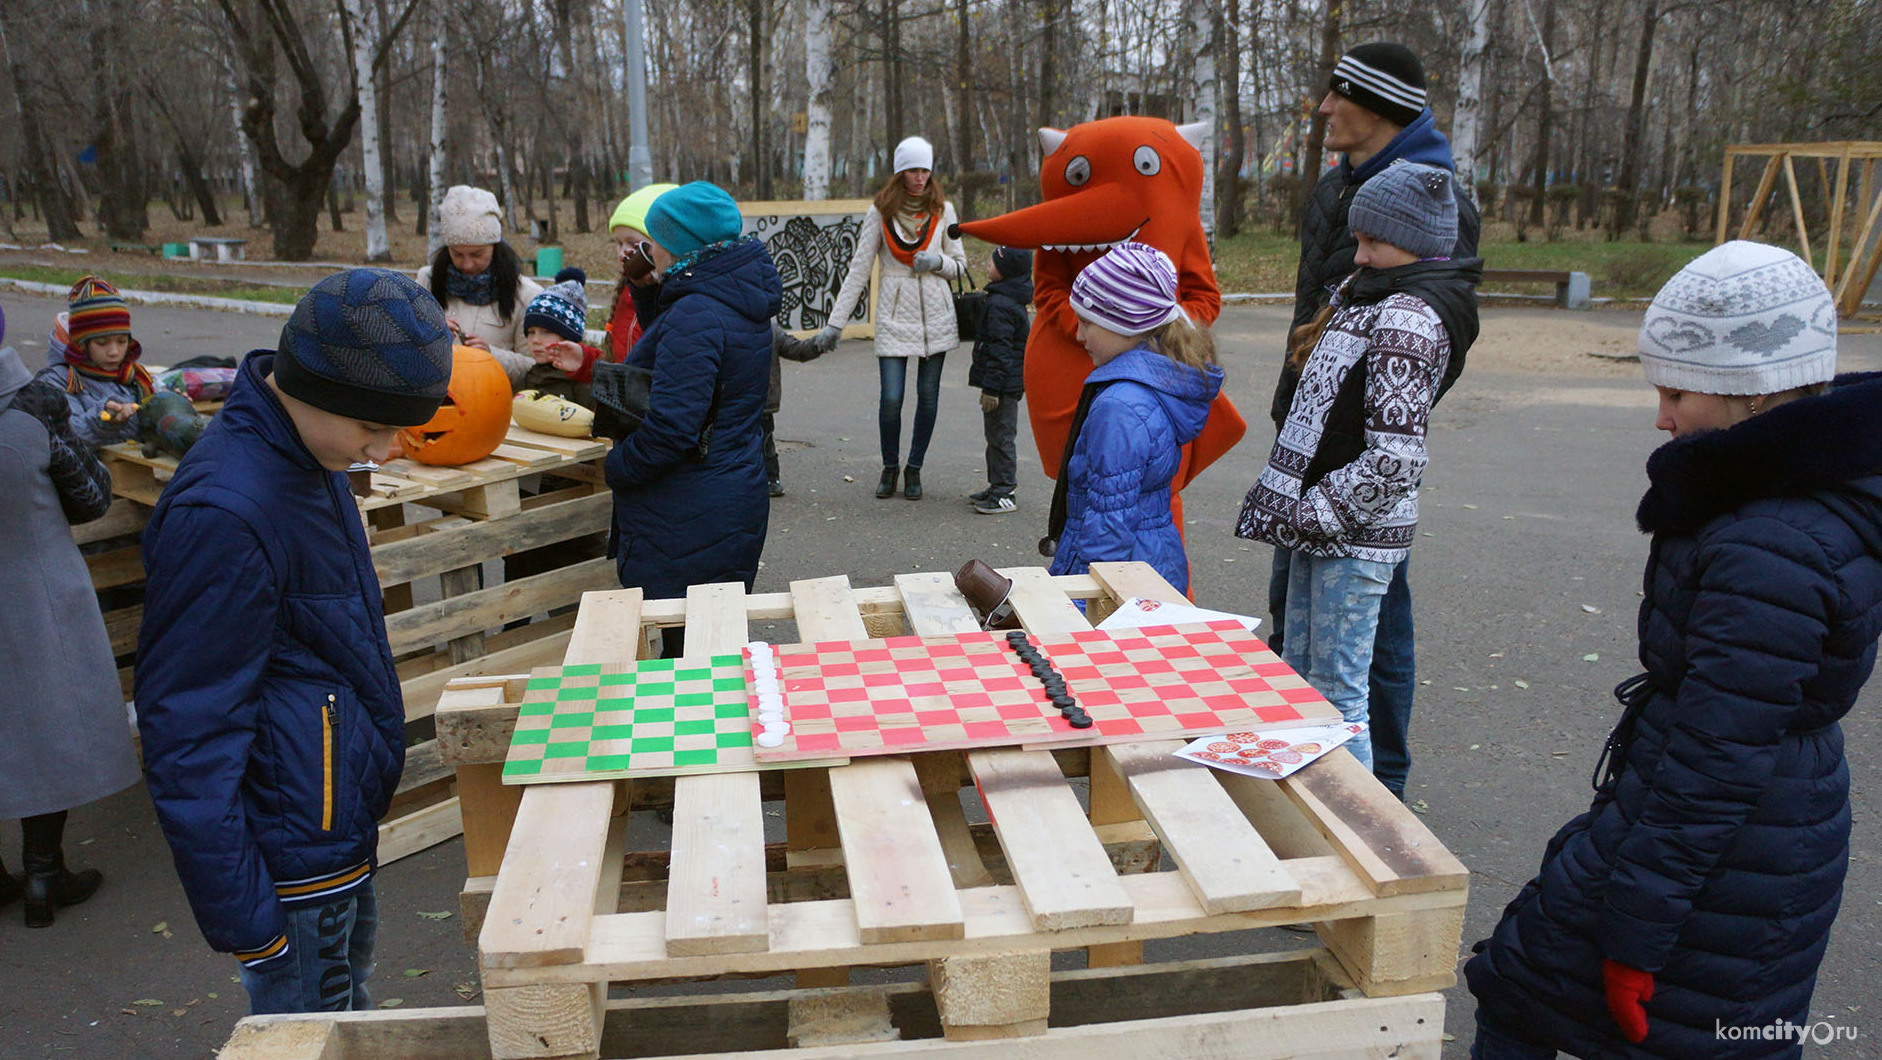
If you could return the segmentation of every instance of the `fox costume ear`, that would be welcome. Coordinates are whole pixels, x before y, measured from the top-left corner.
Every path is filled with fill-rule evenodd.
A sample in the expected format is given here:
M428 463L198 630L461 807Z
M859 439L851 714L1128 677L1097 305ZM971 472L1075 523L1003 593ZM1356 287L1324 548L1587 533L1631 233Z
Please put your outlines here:
M1205 148L1210 134L1210 122L1196 122L1176 126L1178 132L1188 143L1200 152Z
M1050 156L1063 144L1067 137L1066 131L1048 127L1038 129L1042 152L1042 158Z

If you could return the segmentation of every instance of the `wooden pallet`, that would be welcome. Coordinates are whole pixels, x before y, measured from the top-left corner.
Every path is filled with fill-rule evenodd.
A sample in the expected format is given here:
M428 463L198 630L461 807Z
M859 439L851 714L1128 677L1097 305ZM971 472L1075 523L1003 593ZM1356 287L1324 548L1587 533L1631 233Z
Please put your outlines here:
M494 635L486 631L573 605L590 589L617 584L612 561L594 559L497 585L483 586L482 563L608 529L612 501L598 462L607 452L607 442L542 435L514 426L493 457L461 468L428 468L400 458L371 476L371 494L357 498L383 593L388 638L397 663L409 729L406 768L391 811L380 829L379 861L385 864L460 834L461 821L453 774L430 735L429 719L446 684L455 678L532 668L561 660L575 616L542 620ZM177 464L172 456L145 458L134 444L103 449L117 498L106 518L74 528L80 544L137 535ZM96 589L136 585L144 580L140 544L86 556ZM104 616L114 656L134 655L143 609L133 606L111 611ZM524 495L521 479L544 472L574 483L552 492ZM414 605L414 586L436 584L439 600ZM126 698L133 696L133 666L126 665L119 674Z
M456 765L466 817L466 926L482 923L478 941L490 1054L499 1059L601 1056L608 982L797 972L799 986L846 987L850 965L926 965L945 1038L956 1041L1042 1035L1050 1025L1049 954L1082 947L1092 968L1138 964L1142 940L1312 921L1344 974L1372 999L1427 992L1451 985L1469 878L1463 866L1343 749L1280 782L1223 774L1170 757L1179 741L1145 742L1055 753L1006 749L875 758L775 774L786 823L783 873L774 872L763 829L767 777L752 773L504 788L498 775L515 717L521 676L452 682L435 717L446 761ZM945 633L974 628L972 614L944 574L915 574L882 589L853 590L843 577L794 582L789 593L747 597L738 585L693 586L685 601L643 602L634 589L586 596L564 663L625 661L644 643L643 626L684 620L688 646L701 653L736 648L753 619L794 618L802 640L855 639L886 632ZM1146 564L1099 564L1090 576L1054 579L1038 568L1012 568L1014 605L1027 629L1045 634L1083 628L1130 596L1181 600ZM663 881L627 880L627 812L670 800L674 826ZM996 877L964 816L960 789L972 785L985 805L1004 864ZM1153 840L1175 871L1119 874L1119 843ZM1089 775L1088 810L1067 778ZM819 871L823 894L802 878Z
M1049 1028L1017 1050L1015 1041L946 1041L935 989L928 983L609 1000L598 1053L607 1058L678 1056L776 1060L935 1056L951 1060L1079 1060L1183 1056L1192 1060L1325 1060L1392 1056L1412 1060L1438 1060L1442 1045L1443 999L1434 993L1371 1000L1358 993L1326 950L1315 949L1144 966L1054 972L1048 981ZM483 1006L377 1012L253 1017L240 1021L219 1060L488 1060L492 1056Z

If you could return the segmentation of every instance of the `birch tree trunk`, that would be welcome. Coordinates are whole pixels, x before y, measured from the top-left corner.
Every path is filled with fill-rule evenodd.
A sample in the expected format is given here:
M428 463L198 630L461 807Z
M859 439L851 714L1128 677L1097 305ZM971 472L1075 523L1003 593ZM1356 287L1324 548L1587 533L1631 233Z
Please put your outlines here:
M1452 139L1455 170L1466 193L1476 202L1476 180L1482 124L1482 80L1485 52L1489 38L1490 0L1465 0L1469 30L1460 60L1458 94L1453 119Z
M1216 230L1216 209L1215 186L1217 90L1215 34L1209 3L1204 0L1188 0L1185 13L1186 29L1193 47L1192 93L1195 120L1204 125L1204 138L1201 150L1203 161L1203 184L1200 200L1200 218L1205 235L1212 241Z
M384 176L382 164L377 91L373 66L376 43L374 28L366 17L361 0L343 0L345 16L350 26L355 85L359 108L359 119L366 198L366 262L373 263L390 261L390 254L384 207Z
M428 258L436 253L442 243L439 222L439 211L449 180L449 148L447 59L449 54L448 37L449 19L442 12L436 17L431 47L433 74L429 155L429 204L427 228L428 242Z
M830 0L806 0L806 49L807 127L804 151L804 198L809 201L820 201L829 198L831 158L831 89L834 73L830 57Z
M263 202L253 145L242 130L243 105L233 65L227 56L222 56L226 89L229 95L231 118L238 154L247 216L250 228L261 228L265 222Z

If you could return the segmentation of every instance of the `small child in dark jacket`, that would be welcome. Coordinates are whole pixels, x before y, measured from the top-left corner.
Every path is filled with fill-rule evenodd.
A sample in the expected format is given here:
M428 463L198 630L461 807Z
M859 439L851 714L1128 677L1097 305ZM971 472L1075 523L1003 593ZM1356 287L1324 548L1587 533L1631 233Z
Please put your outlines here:
M768 483L769 497L784 497L785 491L781 482L781 468L775 442L775 416L781 409L782 387L781 358L803 363L817 359L823 351L820 345L810 340L797 338L773 320L771 328L772 344L767 395L761 419L763 434L763 454Z
M595 406L592 385L593 364L607 358L601 349L584 343L587 305L584 270L571 266L557 273L554 284L532 299L526 308L524 321L527 352L535 363L525 373L518 390L535 390L541 393L562 397L592 410Z
M345 472L353 462L387 460L398 429L427 422L445 398L452 365L452 337L440 305L411 279L385 269L357 268L326 277L298 302L275 351L256 350L244 360L227 403L182 462L151 515L143 537L148 586L138 651L136 697L148 787L198 925L213 950L234 953L253 1014L365 1009L377 924L373 882L379 819L386 813L403 770L405 716L370 552Z
M1025 349L1030 329L1028 309L1033 299L1032 254L1027 250L999 246L992 254L983 316L972 353L969 385L981 390L980 402L985 433L988 488L969 496L975 511L982 514L1004 514L1016 511L1015 496L1017 471L1016 439L1020 401L1023 396L1023 374Z

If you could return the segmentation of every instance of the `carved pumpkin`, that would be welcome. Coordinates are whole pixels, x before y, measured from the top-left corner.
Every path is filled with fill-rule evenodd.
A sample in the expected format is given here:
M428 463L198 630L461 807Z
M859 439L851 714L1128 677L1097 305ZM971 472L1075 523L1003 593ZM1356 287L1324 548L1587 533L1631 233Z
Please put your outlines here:
M460 345L453 347L453 367L445 401L428 423L400 431L398 437L405 456L420 463L437 466L456 466L487 458L504 440L511 418L511 389L506 371L487 351Z

